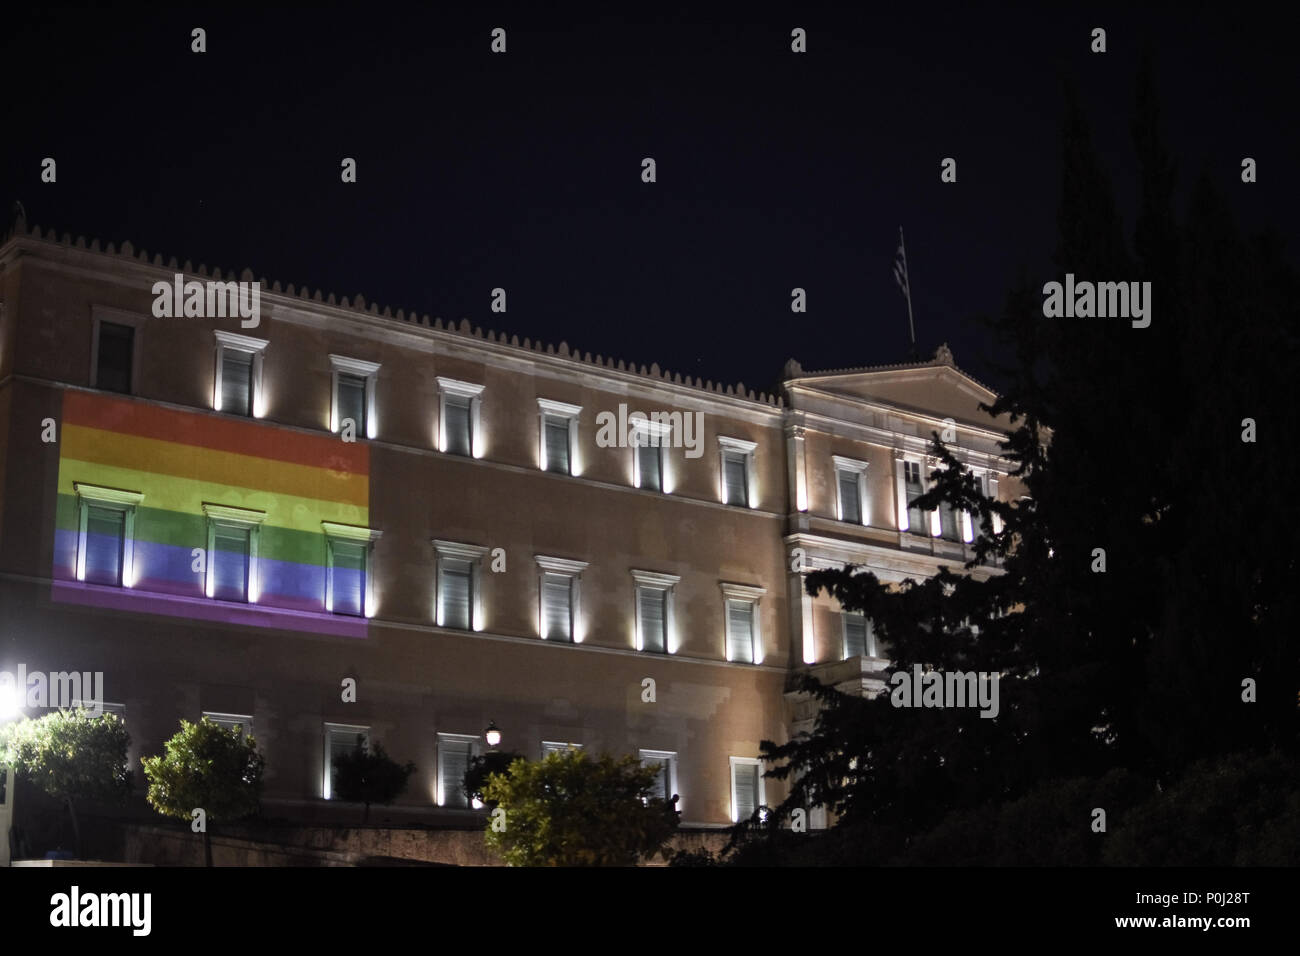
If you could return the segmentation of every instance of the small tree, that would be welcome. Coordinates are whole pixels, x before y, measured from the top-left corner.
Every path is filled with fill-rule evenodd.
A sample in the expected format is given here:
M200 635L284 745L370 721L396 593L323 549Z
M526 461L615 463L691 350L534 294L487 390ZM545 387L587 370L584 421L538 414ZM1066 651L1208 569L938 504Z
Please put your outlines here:
M521 754L509 751L489 751L488 753L472 757L469 761L463 780L463 789L470 801L480 801L489 809L493 809L497 806L496 802L486 799L484 792L488 778L493 774L505 774L516 759L523 759Z
M483 792L484 800L497 802L486 832L486 843L512 866L632 865L659 852L667 858L666 843L678 827L677 797L666 800L652 795L660 770L644 766L633 756L617 758L604 753L594 760L578 749L549 754L539 763L518 759L512 763L507 774L490 774Z
M29 780L50 796L65 803L71 819L77 856L82 852L81 832L76 807L77 799L120 803L131 792L132 776L127 767L127 755L130 739L120 718L111 713L95 718L80 709L75 711L57 711L36 719L28 718L0 728L0 766L11 766L17 775Z
M341 800L364 803L363 823L368 823L369 811L372 803L388 805L404 790L415 767L414 763L399 764L388 756L381 745L377 743L368 752L359 737L356 747L350 752L340 754L333 760L336 773L335 791Z
M252 736L244 737L238 728L227 729L204 717L198 724L180 720L181 729L166 742L164 755L141 759L148 783L147 800L154 809L164 815L194 821L194 810L202 809L205 866L212 867L211 830L213 824L237 820L258 812L264 762Z

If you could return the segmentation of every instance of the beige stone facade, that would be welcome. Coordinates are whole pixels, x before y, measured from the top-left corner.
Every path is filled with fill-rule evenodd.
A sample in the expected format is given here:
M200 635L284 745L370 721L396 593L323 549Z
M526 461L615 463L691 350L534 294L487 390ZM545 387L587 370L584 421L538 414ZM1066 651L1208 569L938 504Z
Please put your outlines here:
M666 754L685 824L729 825L761 740L783 741L809 717L786 693L791 674L810 666L844 687L867 688L885 650L857 644L832 600L805 596L799 571L854 562L896 582L964 561L970 530L962 516L902 531L909 461L924 469L929 432L954 427L956 452L1008 501L1020 495L996 446L1006 426L977 410L993 393L954 366L950 354L907 366L812 373L787 365L783 396L766 396L471 329L261 281L259 319L156 316L154 283L236 277L22 229L0 245L0 670L104 673L103 699L124 709L133 758L158 752L178 721L210 713L247 718L267 759L266 806L284 817L327 820L341 811L326 795L329 728L359 728L418 771L390 820L465 822L475 811L448 807L439 774L494 721L507 748L537 758L545 742L579 744L591 751ZM623 411L674 413L703 425L694 448L662 447L656 482L643 452L597 439ZM243 562L244 601L208 595L229 585L217 565L221 528L254 542ZM121 581L95 582L96 523L121 515L128 543L114 552ZM363 554L362 613L345 621L346 554ZM249 375L248 412L217 407L235 375ZM364 408L354 442L345 442L340 413ZM759 798L777 803L782 785L768 779ZM194 549L213 560L187 578Z

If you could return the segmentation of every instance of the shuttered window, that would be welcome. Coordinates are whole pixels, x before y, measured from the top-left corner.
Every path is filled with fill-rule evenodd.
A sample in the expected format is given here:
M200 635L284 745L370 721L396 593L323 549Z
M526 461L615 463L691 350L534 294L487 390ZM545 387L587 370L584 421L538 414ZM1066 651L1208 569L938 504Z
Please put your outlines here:
M212 564L213 586L213 597L220 600L235 601L247 601L249 574L251 564L250 555L251 529L219 525L214 529L213 542L213 553L208 557Z
M471 758L478 751L475 740L438 734L438 758L439 804L446 807L471 808L471 802L464 790L464 778Z
M85 556L84 580L91 583L120 586L122 582L122 577L125 540L126 515L123 510L90 505L86 509Z
M862 524L862 518L860 504L860 490L859 486L860 476L855 472L844 470L839 470L838 479L840 500L841 520L858 524Z
M751 663L754 661L753 603L728 598L726 602L728 645L728 660Z
M735 818L738 822L748 820L760 804L759 787L759 766L755 764L732 762L732 769Z
M924 489L921 481L921 470L919 462L904 462L905 490L906 499L909 503L924 493ZM908 515L909 532L916 535L930 536L929 513L909 504Z
M546 470L570 475L569 420L560 416L546 415L544 419L544 428L546 455Z
M337 421L341 430L345 419L351 419L355 424L355 432L358 438L367 435L366 418L366 381L364 377L339 372L337 384Z
M664 589L642 586L637 589L641 639L641 650L660 653L665 652L667 644L666 638L667 608L668 592Z
M253 383L253 354L228 348L222 348L221 411L236 415L251 416L253 405L252 389Z
M743 452L725 451L723 455L724 471L724 500L727 505L748 506L747 471L747 457Z
M366 546L361 542L334 540L331 544L332 564L331 572L332 592L332 609L334 613L358 616L364 616L366 587Z
M543 758L552 753L564 753L571 749L582 750L582 745L569 742L542 741L542 754Z
M939 511L940 519L940 534L943 539L951 541L960 541L960 528L958 515L955 509L949 504L945 502L940 505Z
M551 573L543 573L542 578L542 601L543 635L546 639L572 641L572 577Z
M672 757L666 754L642 751L640 755L642 764L647 767L654 767L658 772L654 787L650 794L651 798L657 798L667 801L673 795L671 775Z
M469 631L472 626L472 611L473 567L469 561L449 558L441 558L439 563L440 567L440 580L441 626Z
M446 453L467 456L472 455L471 410L471 398L461 396L447 395L444 399L444 427L446 431L444 442Z
M643 489L658 491L662 491L662 450L659 446L643 445L636 447L639 487ZM641 440L646 441L650 440L648 436L642 435Z
M844 658L859 656L875 656L875 649L874 632L871 622L861 614L845 612L843 617L844 639Z

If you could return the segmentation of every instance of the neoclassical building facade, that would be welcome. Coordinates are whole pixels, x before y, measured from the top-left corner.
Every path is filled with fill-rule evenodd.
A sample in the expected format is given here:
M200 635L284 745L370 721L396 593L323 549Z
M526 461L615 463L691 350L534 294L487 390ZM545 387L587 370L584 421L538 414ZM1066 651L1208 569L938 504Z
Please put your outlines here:
M559 746L637 755L660 766L663 792L678 794L684 824L718 828L784 796L758 763L760 740L784 741L812 718L789 690L792 676L809 669L847 691L865 692L888 659L869 622L803 590L807 570L854 563L896 582L965 562L973 530L968 515L908 507L926 483L929 433L939 430L996 497L1020 496L997 447L1008 426L978 410L994 393L960 370L945 347L927 362L813 373L787 362L781 395L766 395L438 320L257 279L255 317L248 316L253 278L18 226L0 246L0 671L103 674L102 704L126 719L134 769L186 720L206 715L252 732L267 760L265 802L277 815L306 820L339 818L330 758L361 738L418 767L391 819L452 824L476 820L457 782L490 721L502 732L501 747L533 758Z

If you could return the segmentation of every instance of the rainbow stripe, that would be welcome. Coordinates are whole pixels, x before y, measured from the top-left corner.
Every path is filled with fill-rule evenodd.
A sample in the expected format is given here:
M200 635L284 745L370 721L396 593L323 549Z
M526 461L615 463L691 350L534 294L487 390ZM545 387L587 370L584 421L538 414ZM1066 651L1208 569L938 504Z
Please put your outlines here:
M365 637L365 619L326 613L327 545L321 521L369 527L369 448L335 438L299 433L246 419L165 408L130 399L67 390L63 399L54 554L55 599L258 626ZM79 583L76 578L79 525L77 482L144 494L134 516L134 581L130 588L109 588ZM192 550L207 547L209 530L204 503L265 512L258 534L257 604L214 601L205 597L204 575L192 570Z

